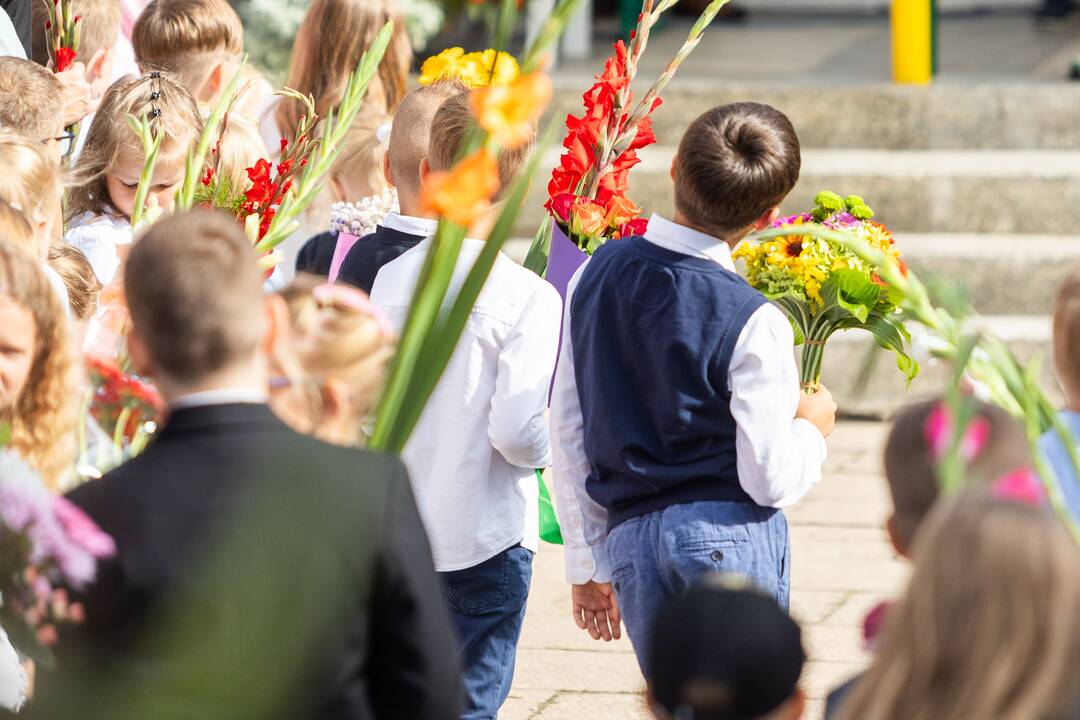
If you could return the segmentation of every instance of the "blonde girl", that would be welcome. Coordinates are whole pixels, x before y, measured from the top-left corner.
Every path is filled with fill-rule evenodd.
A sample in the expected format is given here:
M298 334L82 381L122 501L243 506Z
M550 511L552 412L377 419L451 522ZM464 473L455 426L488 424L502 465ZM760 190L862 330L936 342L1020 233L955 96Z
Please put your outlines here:
M296 37L286 86L312 96L319 116L323 117L340 103L349 76L384 24L391 19L394 23L393 37L364 98L365 107L382 112L392 113L405 95L412 53L403 19L394 0L314 0L307 12ZM300 102L275 98L260 114L260 132L271 151L277 150L281 138L294 140L304 108Z
M167 73L153 72L140 78L127 77L116 82L107 90L89 131L85 147L76 164L73 182L68 194L67 217L69 229L65 239L87 257L101 283L107 286L121 267L121 247L125 253L133 238L130 219L145 158L141 142L128 123L128 116L147 117L153 131L164 135L147 201L168 208L183 178L185 159L191 146L201 134L202 123L196 103L188 91Z
M0 242L0 387L0 422L11 428L10 447L31 464L55 490L69 474L74 460L77 409L73 401L79 394L72 385L73 373L67 324L60 303L36 261L26 253L4 242Z
M871 668L856 685L836 716L842 720L1056 720L1070 717L1080 705L1080 549L1063 524L1044 507L1006 498L1017 495L1014 489L1002 494L996 489L975 491L943 501L929 516L915 543L916 566L905 597L888 614L883 638Z
M346 136L340 156L333 167L327 188L311 212L329 220L329 231L311 237L300 250L295 261L296 271L318 275L334 281L341 263L354 241L373 232L389 212L398 210L397 193L387 183L383 167L388 145L392 117L384 113L364 111L357 117Z
M251 183L247 175L247 169L254 166L258 160L269 156L267 149L260 136L254 123L245 116L238 114L230 114L214 158L215 166L219 178L226 180L233 193L240 193L246 191Z
M278 374L272 381L271 403L276 412L297 431L313 435L327 442L344 446L363 445L363 429L378 401L382 388L387 364L393 355L395 342L390 324L378 309L371 305L363 292L347 286L326 284L309 277L300 279L280 293L288 305L291 322L290 329L277 353L276 363Z

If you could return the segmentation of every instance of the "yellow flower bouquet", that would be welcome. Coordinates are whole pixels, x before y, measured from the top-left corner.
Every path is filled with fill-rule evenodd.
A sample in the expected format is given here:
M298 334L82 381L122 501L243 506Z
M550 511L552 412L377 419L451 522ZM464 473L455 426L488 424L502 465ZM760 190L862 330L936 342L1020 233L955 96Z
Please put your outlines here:
M898 366L910 382L920 370L909 351L910 336L904 325L897 295L883 283L877 273L878 269L835 240L799 233L799 226L816 223L835 231L852 234L895 261L902 271L906 271L891 231L885 226L872 220L874 213L861 197L850 195L845 198L831 191L824 191L815 196L815 207L808 213L782 218L774 223L766 239L746 241L735 250L734 259L745 261L747 281L789 315L795 333L796 345L802 345L801 381L806 392L814 393L820 381L825 344L837 330L862 329L871 332L878 344L896 355Z

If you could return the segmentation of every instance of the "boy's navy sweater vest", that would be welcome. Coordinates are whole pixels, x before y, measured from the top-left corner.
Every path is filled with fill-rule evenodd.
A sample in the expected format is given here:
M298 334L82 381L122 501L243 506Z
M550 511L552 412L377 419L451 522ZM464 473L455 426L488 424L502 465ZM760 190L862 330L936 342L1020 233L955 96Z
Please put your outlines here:
M730 410L728 371L734 347L747 321L767 300L737 275L713 261L672 252L639 237L606 243L595 253L582 274L571 301L571 333L576 379L584 424L584 448L592 468L586 484L590 496L608 510L609 530L629 519L678 504L702 501L752 501L739 484L736 459L736 424Z

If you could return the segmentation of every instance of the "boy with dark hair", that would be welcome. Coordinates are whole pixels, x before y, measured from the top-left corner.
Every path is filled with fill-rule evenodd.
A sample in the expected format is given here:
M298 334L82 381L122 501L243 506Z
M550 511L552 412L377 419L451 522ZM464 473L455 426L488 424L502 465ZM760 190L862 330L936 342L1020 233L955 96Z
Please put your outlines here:
M397 190L400 211L388 215L373 233L357 241L349 251L342 263L337 280L351 284L370 294L381 268L435 233L438 220L424 209L420 201L421 190L420 167L429 154L433 118L443 103L468 89L457 80L444 80L412 90L404 99L395 114L383 167L387 182ZM301 263L298 258L297 270L301 272Z
M655 668L648 682L650 703L658 720L689 718L696 720L798 720L805 708L805 697L798 684L806 658L799 625L769 596L713 575L663 607L655 621L649 666Z
M553 287L503 255L499 255L472 311L456 349L403 453L441 578L462 652L467 700L464 720L493 719L508 695L538 541L538 489L533 469L550 464L550 444L545 412L559 334L560 299ZM459 93L442 104L431 123L429 154L420 164L419 176L423 184L432 172L449 171L474 124L467 93ZM372 302L383 308L399 331L406 321L414 289L433 242L429 238L380 269L371 294ZM459 288L484 247L484 240L499 211L495 207L469 229L450 286ZM522 150L500 153L498 163L504 191L524 163L530 142Z
M778 215L778 205L797 182L800 166L800 143L787 117L767 105L741 103L713 108L690 124L672 165L675 201L674 222L653 215L645 235L604 244L579 271L568 288L561 353L553 394L552 425L557 502L566 545L566 576L572 584L573 619L595 639L619 638L619 621L624 618L642 669L649 676L649 643L654 616L665 602L708 572L743 574L784 606L788 604L790 568L788 529L781 508L796 502L818 482L837 408L826 388L807 395L799 386L792 329L787 317L735 273L730 250L751 232L768 227Z

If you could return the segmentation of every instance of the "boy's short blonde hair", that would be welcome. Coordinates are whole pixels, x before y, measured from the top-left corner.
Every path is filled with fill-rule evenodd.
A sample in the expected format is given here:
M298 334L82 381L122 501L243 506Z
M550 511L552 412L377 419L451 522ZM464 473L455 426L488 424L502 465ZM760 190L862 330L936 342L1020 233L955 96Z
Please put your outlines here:
M137 62L144 71L154 69L170 71L194 94L204 82L212 65L223 58L232 57L239 59L243 52L243 28L239 16L226 0L153 0L137 19L132 32L132 42Z
M1069 271L1060 286L1055 300L1053 312L1053 352L1056 371L1067 398L1071 402L1080 401L1080 265L1075 265Z
M41 143L9 130L0 129L0 188L0 198L22 213L32 226L59 219L61 198L63 192L61 171L54 159L48 156ZM37 242L40 249L34 253L43 262L49 238L38 238Z
M406 95L394 115L388 149L390 169L395 186L409 195L418 195L420 191L420 163L429 156L432 122L441 105L450 98L467 91L468 87L458 80L443 80L413 90Z
M20 132L35 141L42 142L57 136L63 129L63 109L60 98L64 88L59 80L45 68L31 61L13 57L0 57L0 126Z
M470 133L478 126L472 110L469 92L461 92L447 99L440 107L432 121L428 161L432 171L446 171L453 167ZM535 136L535 127L531 138L520 146L511 150L501 150L498 159L498 172L500 184L500 191L496 199L507 191L524 165L531 152Z
M89 63L98 51L112 49L116 44L121 27L122 11L120 0L73 0L72 7L74 14L80 18L80 36L79 49L76 56L76 62ZM48 18L48 11L44 2L31 0L33 26L35 30L32 40L32 58L34 62L44 66L49 62L47 34L36 30L43 27Z
M23 213L6 200L0 198L0 242L19 248L36 259L39 255L38 246L33 229L29 221Z
M93 316L97 308L99 295L103 288L87 258L79 249L64 243L55 243L49 249L48 264L63 280L67 293L72 316L77 321L87 320Z
M220 138L220 144L217 149L215 161L219 179L227 181L232 192L243 192L250 188L251 183L246 171L260 160L270 155L255 125L244 116L239 114L235 115L230 114L227 125Z

